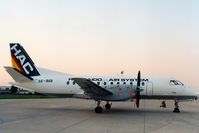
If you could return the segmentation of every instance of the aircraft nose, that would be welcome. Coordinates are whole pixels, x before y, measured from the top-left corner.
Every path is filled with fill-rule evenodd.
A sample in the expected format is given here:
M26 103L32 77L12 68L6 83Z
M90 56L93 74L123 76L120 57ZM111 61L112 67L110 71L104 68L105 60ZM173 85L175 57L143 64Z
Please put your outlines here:
M192 97L193 95L193 99L196 100L198 99L198 94L194 91L192 90L194 89L188 88L190 91L189 92Z
M199 97L199 91L198 93L197 91L195 100L197 100Z

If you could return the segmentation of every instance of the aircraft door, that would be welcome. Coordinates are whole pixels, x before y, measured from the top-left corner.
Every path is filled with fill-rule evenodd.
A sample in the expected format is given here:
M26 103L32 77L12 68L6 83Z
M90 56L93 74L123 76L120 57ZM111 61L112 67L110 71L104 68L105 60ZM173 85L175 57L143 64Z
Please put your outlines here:
M146 92L147 96L152 96L153 94L153 83L151 82L147 82L147 87Z

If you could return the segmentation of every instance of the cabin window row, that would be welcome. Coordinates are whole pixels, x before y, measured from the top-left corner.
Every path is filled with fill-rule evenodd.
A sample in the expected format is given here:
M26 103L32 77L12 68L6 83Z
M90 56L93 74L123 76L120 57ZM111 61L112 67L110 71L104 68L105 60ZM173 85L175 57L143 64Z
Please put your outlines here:
M116 85L120 85L120 84L126 85L127 83L126 82L122 82L122 84L121 82L117 82ZM116 83L114 82L110 82L110 85L114 85ZM142 82L141 85L144 86L145 86L145 82ZM97 85L100 85L101 83L102 82L97 82ZM128 83L131 85L133 85L133 82ZM107 85L107 82L104 82L104 85Z
M114 85L116 83L114 82L110 82L110 85ZM70 81L67 81L66 84L69 85L71 84ZM103 86L104 84L106 87L107 83L108 82L103 82ZM72 85L75 85L76 84L74 80L72 83ZM120 85L121 83L121 82L117 82L116 85ZM124 85L128 84L126 82L122 82L123 85ZM97 82L97 85L101 85L101 82ZM142 82L141 85L144 86L145 84L145 82ZM133 85L133 82L128 83L131 85Z
M67 81L66 84L69 85L70 85L70 81ZM72 85L75 85L76 84L74 80L72 83Z

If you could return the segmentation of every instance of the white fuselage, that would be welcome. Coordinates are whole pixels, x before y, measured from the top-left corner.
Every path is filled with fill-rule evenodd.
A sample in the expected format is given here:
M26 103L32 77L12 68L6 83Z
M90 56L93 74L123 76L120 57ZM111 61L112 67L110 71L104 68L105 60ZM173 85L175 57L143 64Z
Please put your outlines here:
M74 77L78 77L76 76L68 75L63 73L52 71L51 71L44 69L38 69L41 74L40 76L36 76L32 82L18 83L13 83L16 85L21 87L30 89L42 94L59 95L65 96L72 95L83 95L84 91L71 79ZM181 84L170 84L171 80L175 80L174 78L170 78L150 77L142 77L141 88L141 96L143 96L143 98L150 99L175 99L173 98L177 97L180 99L191 99L196 95L193 91ZM79 77L82 78L86 78L90 80L96 84L110 91L116 95L117 96L112 99L108 99L111 101L112 100L118 100L116 101L123 100L127 100L132 98L135 94L135 92L137 81L136 77L125 77L122 76L118 77Z

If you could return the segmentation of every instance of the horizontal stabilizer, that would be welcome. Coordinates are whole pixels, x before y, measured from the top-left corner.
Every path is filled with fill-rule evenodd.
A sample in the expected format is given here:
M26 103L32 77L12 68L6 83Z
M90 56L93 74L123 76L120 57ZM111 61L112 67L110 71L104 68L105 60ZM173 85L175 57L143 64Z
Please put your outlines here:
M17 70L17 69L10 67L4 67L6 70L15 81L20 83L29 82L30 82L34 79L30 78L29 78L25 76L21 73L18 71Z

